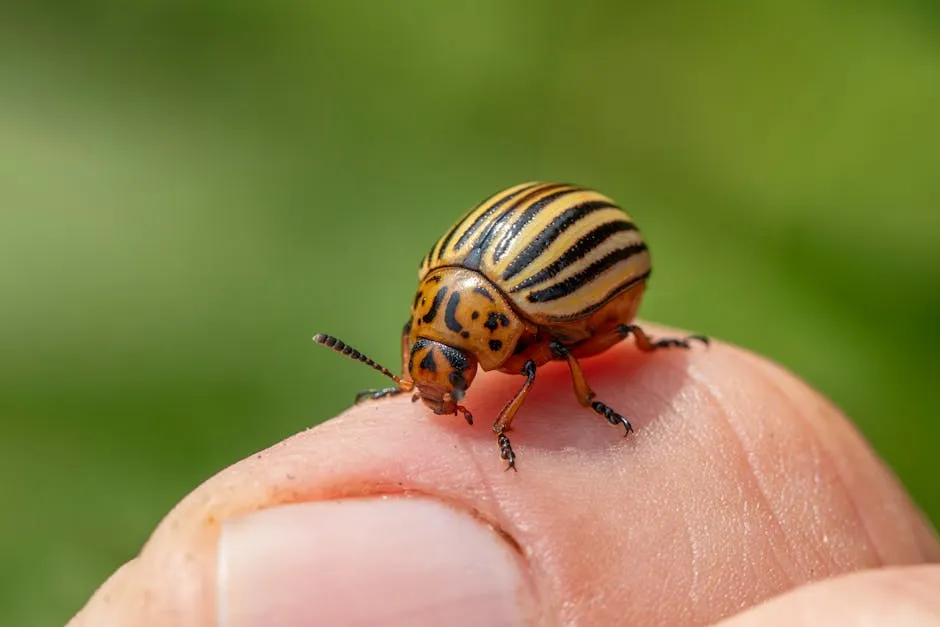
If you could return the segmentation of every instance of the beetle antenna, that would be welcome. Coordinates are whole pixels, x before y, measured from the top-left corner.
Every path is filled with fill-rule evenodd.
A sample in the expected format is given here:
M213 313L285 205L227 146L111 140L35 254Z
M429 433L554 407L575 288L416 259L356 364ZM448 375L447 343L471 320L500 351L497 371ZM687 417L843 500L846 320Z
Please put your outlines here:
M333 336L325 334L317 334L313 337L313 341L332 349L352 359L357 360L369 366L388 377L397 383L402 384L401 379L386 368L360 352Z

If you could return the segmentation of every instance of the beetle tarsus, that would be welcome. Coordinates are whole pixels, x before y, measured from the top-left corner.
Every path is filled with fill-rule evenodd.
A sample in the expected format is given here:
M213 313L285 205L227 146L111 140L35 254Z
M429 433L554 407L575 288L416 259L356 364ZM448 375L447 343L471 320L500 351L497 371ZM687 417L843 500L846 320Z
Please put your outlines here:
M602 402L598 401L593 401L591 404L591 408L597 413L607 419L609 423L615 426L622 425L625 429L625 436L629 434L634 430L629 420Z
M553 357L553 358L561 360L562 359L567 359L569 352L567 348L563 344L557 340L553 340L549 342L549 349Z
M698 341L707 346L709 345L709 339L702 335L692 335L682 338L665 338L655 341L639 326L630 324L622 324L617 327L618 332L625 338L633 333L637 347L642 351L649 352L660 349L669 348L674 348L691 349L691 341Z
M515 454L511 446L508 436L500 432L497 439L498 445L500 449L500 457L507 462L507 471L510 469L516 471L515 460Z
M374 400L389 396L397 395L403 391L400 387L390 387L389 388L375 389L368 389L360 391L355 398L355 404L358 404L363 401L368 400Z
M700 341L707 346L709 342L706 337L698 335L691 335L684 338L667 338L653 342L653 347L657 349L677 347L685 349L691 349L691 340L696 340Z
M465 407L457 404L455 414L458 410L462 414L468 424L472 426L473 424L473 417L471 412Z

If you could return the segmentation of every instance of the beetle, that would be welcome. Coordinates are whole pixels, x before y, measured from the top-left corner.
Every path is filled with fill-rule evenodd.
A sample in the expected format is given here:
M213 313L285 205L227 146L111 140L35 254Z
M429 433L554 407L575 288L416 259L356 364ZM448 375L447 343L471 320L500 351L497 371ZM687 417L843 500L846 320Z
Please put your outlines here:
M633 430L629 420L600 400L588 384L578 360L601 353L631 335L644 353L666 348L689 348L693 339L708 345L708 339L702 335L654 340L633 322L651 271L649 250L633 219L611 199L595 191L571 184L528 182L494 193L464 215L432 246L419 265L419 284L401 338L402 376L398 376L332 335L316 334L314 341L370 366L395 381L393 387L365 390L356 395L356 403L414 391L413 401L421 400L437 415L461 415L472 425L472 413L460 403L479 369L524 375L525 381L499 413L493 425L500 456L515 471L516 455L506 433L535 380L538 367L555 360L567 362L577 400L628 434Z

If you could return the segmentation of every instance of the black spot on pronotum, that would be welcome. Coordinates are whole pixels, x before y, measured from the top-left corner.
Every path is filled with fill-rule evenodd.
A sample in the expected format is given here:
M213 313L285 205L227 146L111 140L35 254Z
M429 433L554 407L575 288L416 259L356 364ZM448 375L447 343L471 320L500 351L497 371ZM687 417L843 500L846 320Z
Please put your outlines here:
M487 319L484 325L491 332L495 332L499 326L508 327L510 323L510 319L505 314L496 312L489 312Z
M479 316L479 312L477 311L473 311L471 315L472 320L476 320Z
M423 369L433 373L436 372L436 364L433 357L433 349L430 349L420 363L419 366Z
M495 312L489 312L486 321L483 326L490 330L491 333L495 331L498 327L499 321L499 315Z
M448 290L448 289L445 285L436 293L429 309L423 319L424 323L429 323L433 321L442 302Z
M502 347L502 342L499 340L489 340L489 347L491 351L496 352L500 351Z
M462 331L461 334L461 336L465 339L466 339L470 337L470 333L466 331Z
M462 325L457 321L456 316L457 307L459 306L460 296L460 292L453 292L451 295L445 310L445 325L453 332L458 333L462 331Z
M441 280L441 276L439 275L436 275L432 276L427 280L437 282L439 283Z
M489 300L490 302L494 302L494 299L492 295L487 289L483 287L478 285L473 288L473 292L478 294Z

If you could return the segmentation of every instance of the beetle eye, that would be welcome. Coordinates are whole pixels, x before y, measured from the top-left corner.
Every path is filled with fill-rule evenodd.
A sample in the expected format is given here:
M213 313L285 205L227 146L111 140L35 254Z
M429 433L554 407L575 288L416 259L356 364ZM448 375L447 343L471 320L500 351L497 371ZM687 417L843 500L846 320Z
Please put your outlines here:
M458 372L451 372L449 376L449 381L453 387L453 395L456 400L460 400L465 396L465 392L467 385L462 373Z

